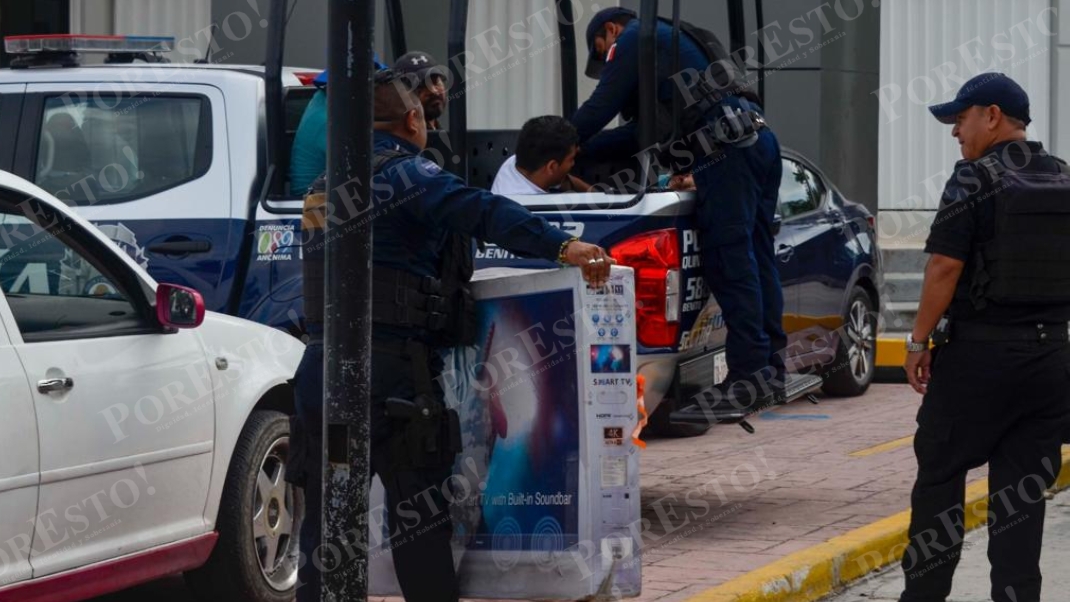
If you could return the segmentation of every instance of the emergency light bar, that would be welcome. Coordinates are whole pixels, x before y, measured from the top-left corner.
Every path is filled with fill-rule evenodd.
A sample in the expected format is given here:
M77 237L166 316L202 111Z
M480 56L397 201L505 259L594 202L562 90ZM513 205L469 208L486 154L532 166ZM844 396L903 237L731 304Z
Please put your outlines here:
M104 36L69 34L55 34L51 35L36 35L8 36L4 38L6 53L18 55L40 53L82 53L137 54L149 52L170 52L174 46L174 37L164 36Z

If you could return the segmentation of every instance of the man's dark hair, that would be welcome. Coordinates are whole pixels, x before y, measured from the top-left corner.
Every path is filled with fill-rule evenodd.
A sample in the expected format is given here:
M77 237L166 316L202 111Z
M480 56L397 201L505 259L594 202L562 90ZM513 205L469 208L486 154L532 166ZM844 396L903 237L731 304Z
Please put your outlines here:
M517 141L516 162L518 167L527 171L536 171L552 160L564 161L575 146L579 145L579 136L576 129L569 120L559 116L543 116L528 120L522 128Z

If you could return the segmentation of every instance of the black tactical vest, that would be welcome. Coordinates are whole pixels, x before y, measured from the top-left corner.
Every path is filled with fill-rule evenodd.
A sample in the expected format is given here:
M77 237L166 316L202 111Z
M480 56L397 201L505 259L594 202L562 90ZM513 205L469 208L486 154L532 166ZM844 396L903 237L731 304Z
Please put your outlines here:
M473 345L477 337L475 303L469 288L474 269L472 238L466 234L449 232L440 256L438 279L420 277L410 273L381 266L373 266L373 323L398 327L423 329L430 335L430 345L442 346ZM314 182L305 198L302 225L306 243L303 255L303 284L306 321L313 324L322 324L324 300L324 228L326 203L325 180L324 174ZM415 156L405 151L388 149L373 155L373 174L377 174L392 160Z
M969 298L976 308L983 308L989 301L1011 306L1070 305L1070 167L1058 159L1060 172L1050 173L1010 169L990 157L975 163L985 185L977 195L989 195L978 202L994 202L994 238L976 245L973 256L975 269Z

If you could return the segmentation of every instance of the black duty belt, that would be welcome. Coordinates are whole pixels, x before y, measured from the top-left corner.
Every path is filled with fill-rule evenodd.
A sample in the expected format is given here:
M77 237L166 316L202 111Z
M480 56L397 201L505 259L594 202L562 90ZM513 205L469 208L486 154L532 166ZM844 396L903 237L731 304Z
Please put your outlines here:
M998 325L964 322L952 322L950 337L950 342L964 341L979 342L1049 341L1060 342L1067 342L1070 338L1067 323L1044 323L1013 325Z

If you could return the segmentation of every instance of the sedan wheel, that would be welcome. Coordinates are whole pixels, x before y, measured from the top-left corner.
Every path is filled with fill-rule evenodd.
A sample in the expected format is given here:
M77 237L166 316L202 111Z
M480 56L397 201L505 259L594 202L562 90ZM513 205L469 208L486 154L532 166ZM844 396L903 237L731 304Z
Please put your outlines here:
M218 542L205 566L186 574L188 584L206 600L225 600L229 602L292 602L295 591L299 553L298 527L303 516L303 499L299 491L284 480L285 466L290 450L289 421L287 415L274 411L255 411L249 418L236 443L228 470L217 520Z
M875 364L877 325L877 318L872 300L864 289L856 286L852 292L843 324L837 354L833 363L825 367L823 374L825 380L823 391L827 394L835 396L858 396L865 393L874 376Z
M287 591L293 587L297 578L297 539L295 531L293 486L284 480L285 466L289 450L289 437L281 437L274 442L262 461L258 475L252 522L253 538L263 576L272 588L278 591Z

